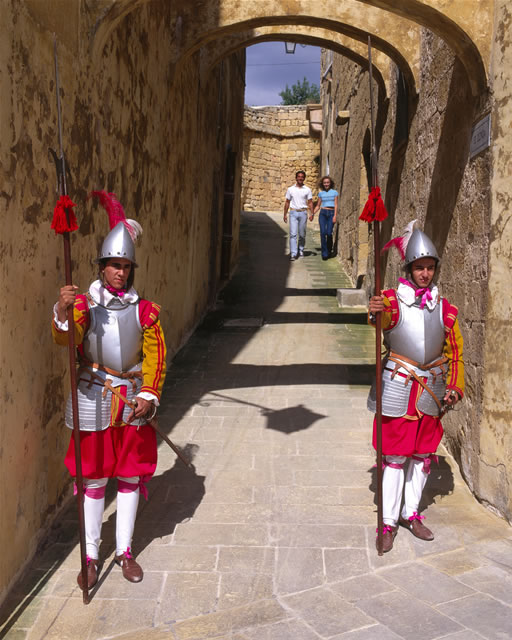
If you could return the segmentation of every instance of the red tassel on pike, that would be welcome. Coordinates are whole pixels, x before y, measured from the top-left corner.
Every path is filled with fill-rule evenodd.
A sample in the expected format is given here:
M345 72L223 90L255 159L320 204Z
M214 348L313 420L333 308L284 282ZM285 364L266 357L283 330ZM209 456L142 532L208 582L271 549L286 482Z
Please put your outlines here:
M54 229L56 234L63 234L67 232L71 232L77 230L78 226L76 218L72 208L77 205L66 195L61 195L55 206L51 228Z
M382 199L380 188L377 186L372 188L367 201L364 207L359 219L370 223L376 221L383 221L389 216Z

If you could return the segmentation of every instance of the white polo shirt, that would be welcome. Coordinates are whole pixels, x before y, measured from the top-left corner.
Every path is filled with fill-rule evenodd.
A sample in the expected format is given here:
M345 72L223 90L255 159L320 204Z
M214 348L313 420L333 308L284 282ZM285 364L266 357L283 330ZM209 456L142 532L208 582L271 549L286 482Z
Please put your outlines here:
M288 187L286 194L286 200L290 200L290 209L301 210L306 210L308 201L312 199L312 192L310 188L304 185L301 188L296 185Z

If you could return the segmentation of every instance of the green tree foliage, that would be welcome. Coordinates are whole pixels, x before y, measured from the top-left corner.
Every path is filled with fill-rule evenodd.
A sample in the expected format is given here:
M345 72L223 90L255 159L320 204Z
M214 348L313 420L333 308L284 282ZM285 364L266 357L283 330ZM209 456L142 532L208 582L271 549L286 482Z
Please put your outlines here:
M279 93L282 99L282 105L293 105L319 103L320 101L320 94L318 85L309 83L305 76L302 82L299 81L291 86L291 90L287 84L285 89Z

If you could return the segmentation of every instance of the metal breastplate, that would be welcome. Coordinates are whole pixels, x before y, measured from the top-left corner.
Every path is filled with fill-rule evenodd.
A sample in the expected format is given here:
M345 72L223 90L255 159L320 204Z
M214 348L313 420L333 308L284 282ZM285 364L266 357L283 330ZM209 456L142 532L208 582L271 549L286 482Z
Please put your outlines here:
M141 370L143 331L139 320L138 303L125 304L120 300L115 300L113 305L107 308L90 302L90 327L83 341L84 356L90 361L120 372ZM141 382L138 378L132 382L93 368L84 364L77 372L78 380L77 393L80 429L87 431L99 431L107 428L111 422L112 402L112 395L109 391L103 398L103 382L107 377L113 386L119 388L122 394L131 402L140 390ZM69 397L66 408L66 425L72 429L73 421L71 397ZM120 417L125 421L131 410L126 404ZM133 425L144 424L145 419L131 421Z
M143 330L140 324L138 311L139 303L127 304L114 298L113 305L106 307L95 305L90 305L90 324L89 329L83 341L84 356L89 360L120 372L126 372L142 361Z
M441 300L431 312L426 307L422 309L415 305L409 307L399 301L400 309L400 319L396 326L384 335L386 344L393 352L424 365L438 360L442 354L445 339ZM383 364L382 383L382 411L384 416L397 417L406 415L412 382L407 380L408 371L402 367L398 369L397 374L393 375L395 363L384 360ZM422 378L440 401L444 395L446 386L446 367L437 366L430 371L424 371L409 364L407 366ZM429 393L423 389L416 404L419 411L432 416L440 415L438 405ZM370 411L376 412L376 389L374 383L370 391L367 406Z
M445 339L441 300L431 312L426 306L421 310L418 305L407 306L398 299L400 312L399 320L396 326L385 334L385 342L391 351L404 356L423 365L427 364L436 360L441 356Z

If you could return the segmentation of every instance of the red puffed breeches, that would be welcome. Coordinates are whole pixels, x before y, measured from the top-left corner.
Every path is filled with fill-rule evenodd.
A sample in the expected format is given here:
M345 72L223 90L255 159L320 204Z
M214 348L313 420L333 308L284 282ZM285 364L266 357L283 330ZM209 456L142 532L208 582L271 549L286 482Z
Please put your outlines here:
M156 468L157 460L157 447L155 430L148 424L139 427L133 426L110 427L102 431L80 431L80 439L83 477L91 479L113 477L122 477L129 478L137 476L152 476ZM75 450L73 434L72 433L65 459L65 464L72 476L76 477Z
M415 405L415 400L418 396L418 383L413 380L407 412L407 416L417 416L414 420L403 417L396 417L382 416L382 455L396 455L409 457L414 454L427 454L435 452L442 438L443 430L440 418L423 414L419 417ZM376 449L376 419L374 419L373 432L373 445Z

